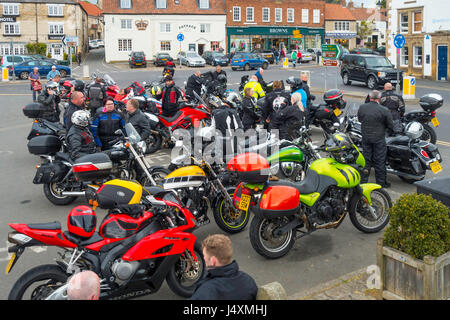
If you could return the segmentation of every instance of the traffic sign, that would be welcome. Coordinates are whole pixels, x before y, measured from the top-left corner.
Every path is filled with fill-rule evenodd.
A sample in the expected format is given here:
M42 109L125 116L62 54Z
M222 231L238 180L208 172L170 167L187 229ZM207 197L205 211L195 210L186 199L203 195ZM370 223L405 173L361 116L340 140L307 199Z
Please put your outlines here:
M73 37L70 37L64 36L61 40L63 44L63 45L67 46L72 47L78 46L78 38L77 36Z
M181 42L184 40L184 34L183 33L179 33L177 36L177 40Z
M404 48L406 41L405 37L401 34L397 34L394 39L394 46L398 49Z
M322 56L324 60L335 60L340 58L341 52L341 51L338 45L323 44L322 47Z
M329 67L327 66L336 67L338 66L338 61L336 60L325 60L324 58L323 63L323 65Z

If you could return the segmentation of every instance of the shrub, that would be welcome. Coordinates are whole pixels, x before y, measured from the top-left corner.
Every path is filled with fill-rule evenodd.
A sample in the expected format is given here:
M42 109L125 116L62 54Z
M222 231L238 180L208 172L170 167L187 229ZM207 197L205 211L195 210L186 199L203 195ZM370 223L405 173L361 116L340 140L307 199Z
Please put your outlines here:
M45 55L47 51L47 45L44 43L27 43L25 46L29 54L38 54Z
M383 237L385 245L401 251L417 259L422 259L427 255L437 257L449 251L450 251L450 209L439 201L433 199L431 195L418 194L415 193L411 194L405 194L400 197L390 210L390 225L387 227Z

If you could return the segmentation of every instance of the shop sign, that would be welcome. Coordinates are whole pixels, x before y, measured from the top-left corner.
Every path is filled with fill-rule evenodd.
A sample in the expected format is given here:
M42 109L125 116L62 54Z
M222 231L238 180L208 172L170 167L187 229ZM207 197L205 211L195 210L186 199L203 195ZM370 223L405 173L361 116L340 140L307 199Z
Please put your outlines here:
M65 37L65 35L50 35L49 33L48 38L48 40L63 40Z
M302 35L302 37L309 35L319 35L319 36L324 34L324 29L313 29L298 27L249 27L241 28L227 27L227 35L239 34L250 35L278 35L291 36L295 36L294 31L300 32L296 35Z
M190 32L190 31L194 31L196 30L196 26L194 25L189 24L186 24L179 26L179 31Z

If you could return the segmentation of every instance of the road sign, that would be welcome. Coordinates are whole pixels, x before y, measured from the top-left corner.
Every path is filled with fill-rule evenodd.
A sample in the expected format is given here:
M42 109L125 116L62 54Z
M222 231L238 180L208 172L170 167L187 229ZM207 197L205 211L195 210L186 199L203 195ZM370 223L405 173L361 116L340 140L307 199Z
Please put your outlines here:
M334 60L339 59L341 52L339 46L337 45L324 44L323 46L322 44L322 56L324 60Z
M61 41L62 41L63 44L67 46L72 47L78 46L78 37L70 37L64 36Z
M338 66L338 61L336 60L324 60L323 63L323 65L329 67L327 66L336 67Z
M181 42L184 40L184 34L183 33L179 33L177 36L177 40Z
M394 39L394 46L398 49L404 48L406 41L405 37L401 34L397 34Z

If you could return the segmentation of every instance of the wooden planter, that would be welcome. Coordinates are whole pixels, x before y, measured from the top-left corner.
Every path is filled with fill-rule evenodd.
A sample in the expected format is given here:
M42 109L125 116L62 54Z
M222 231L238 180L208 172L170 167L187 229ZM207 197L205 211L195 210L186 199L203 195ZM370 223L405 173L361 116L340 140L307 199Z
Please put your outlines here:
M450 251L437 258L429 256L425 256L423 260L415 259L408 255L398 250L388 247L383 246L383 239L378 239L377 244L377 264L380 269L380 288L383 299L391 300L445 300L450 299Z

